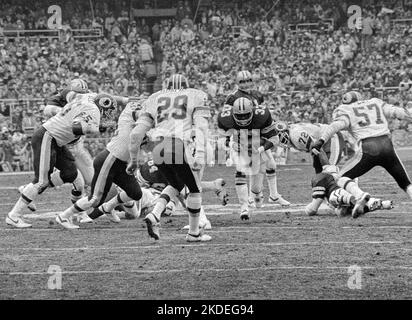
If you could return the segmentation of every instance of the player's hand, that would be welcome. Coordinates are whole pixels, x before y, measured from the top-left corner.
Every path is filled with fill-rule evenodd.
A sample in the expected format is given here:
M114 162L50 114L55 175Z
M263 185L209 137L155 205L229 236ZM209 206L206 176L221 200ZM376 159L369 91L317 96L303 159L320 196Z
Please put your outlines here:
M134 175L138 167L137 161L131 161L128 165L126 169L126 173L129 175Z
M264 146L260 146L257 150L258 153L261 154L264 152L265 152L265 150Z
M320 150L324 144L326 142L322 139L320 139L316 141L311 145L310 150L311 148L311 153L315 155L319 155L320 151Z

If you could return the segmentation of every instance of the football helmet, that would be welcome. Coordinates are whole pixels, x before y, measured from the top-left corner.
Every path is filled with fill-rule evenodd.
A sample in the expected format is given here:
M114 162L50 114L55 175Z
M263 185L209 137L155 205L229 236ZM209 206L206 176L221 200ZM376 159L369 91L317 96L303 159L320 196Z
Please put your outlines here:
M190 88L189 87L188 81L186 77L180 74L172 74L167 80L165 85L165 89L170 90L178 90Z
M287 123L282 121L278 121L276 122L275 123L275 129L278 135L279 139L279 143L284 147L288 147L290 146L290 142L289 127Z
M88 91L88 87L87 83L84 80L77 78L72 80L71 79L69 87L70 89L71 90L78 93L87 93Z
M237 75L236 82L240 90L247 92L251 91L253 88L253 83L252 74L248 71L239 71Z
M232 110L233 110L233 117L236 124L240 126L245 126L249 125L252 121L253 117L253 102L246 98L242 97L235 100Z
M94 99L94 103L96 104L100 111L101 117L101 125L105 126L106 127L112 125L113 122L115 122L115 118L117 109L117 102L114 97L108 94L104 93L101 93L96 95Z
M352 91L345 93L342 97L342 103L345 104L350 104L359 101L363 100L363 97L360 92L356 91Z

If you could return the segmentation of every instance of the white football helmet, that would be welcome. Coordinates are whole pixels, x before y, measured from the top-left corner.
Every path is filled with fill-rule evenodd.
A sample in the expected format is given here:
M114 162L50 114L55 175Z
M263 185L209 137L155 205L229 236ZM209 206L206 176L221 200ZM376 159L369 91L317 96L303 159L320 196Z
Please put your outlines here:
M241 90L245 92L248 92L252 90L254 85L253 83L252 74L248 71L239 71L237 75L236 81L239 88Z
M236 99L232 107L233 113L234 122L240 126L245 126L249 125L252 121L253 117L253 102L246 98L242 97L237 99Z
M289 127L287 123L282 121L279 121L275 122L275 129L277 132L279 139L279 143L284 147L290 147L290 142Z
M190 88L189 87L188 81L186 77L180 74L172 74L167 80L165 86L166 88L164 89L173 90L178 90Z
M88 91L88 86L86 82L83 80L78 78L76 79L71 80L69 87L70 89L71 90L78 93L87 93Z
M342 97L342 103L345 104L350 104L355 102L364 100L362 95L360 92L356 91L352 91L345 93Z

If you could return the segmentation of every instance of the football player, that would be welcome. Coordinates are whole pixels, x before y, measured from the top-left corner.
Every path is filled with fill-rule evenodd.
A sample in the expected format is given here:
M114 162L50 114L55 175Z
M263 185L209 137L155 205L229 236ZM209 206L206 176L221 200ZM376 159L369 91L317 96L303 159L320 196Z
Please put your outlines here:
M67 102L66 106L57 114L45 122L34 134L32 140L32 144L34 159L33 163L35 176L33 182L25 186L18 201L13 208L8 214L6 219L6 223L18 228L27 228L32 226L21 219L21 210L49 187L58 186L64 183L72 183L77 191L83 192L84 188L84 183L83 178L76 167L74 158L66 146L84 135L90 133L98 133L100 124L112 116L113 112L112 98L107 95L99 95L94 93L80 94L73 91L66 91L64 94ZM59 175L52 178L51 175L55 167L60 170Z
M264 101L263 95L258 91L253 88L255 87L252 76L250 72L245 70L243 71L239 71L236 78L237 88L234 92L230 93L226 98L225 105L233 106L234 102L239 98L243 97L248 99L252 101L254 106L261 105Z
M355 219L359 214L359 212L369 212L380 209L392 209L392 202L387 200L383 201L381 199L371 198L366 203L361 200L363 199L356 200L356 197L337 185L338 175L339 168L334 165L330 165L327 154L322 150L320 150L319 154L314 156L322 166L322 171L316 174L312 179L312 202L305 207L305 213L310 216L316 215L323 201L327 200L330 205L335 208L335 212L340 216L352 215Z
M138 117L137 114L140 109L140 104L137 102L129 102L119 117L116 131L107 145L105 150L99 153L94 160L94 175L92 181L90 195L83 197L62 213L57 215L56 221L66 229L76 229L80 227L71 221L71 217L77 213L86 211L93 207L98 209L103 214L110 214L114 208L122 204L140 200L142 193L141 189L136 179L126 173L127 165L130 159L129 148L129 143L130 135ZM123 190L107 202L104 202L109 191L113 182ZM109 98L107 95L103 95L101 103L115 107L117 103L114 98Z
M234 102L233 106L225 105L223 109L218 115L218 127L220 135L225 136L231 139L231 157L234 161L236 165L235 186L241 208L240 209L240 217L243 221L249 219L248 188L247 186L246 175L251 176L251 192L254 194L256 206L259 207L263 202L262 185L263 187L263 176L262 171L266 173L270 192L269 201L286 206L291 204L278 193L277 187L276 174L276 164L270 150L278 141L277 132L271 114L266 106L253 105L253 101L247 98L241 97Z
M322 128L326 127L326 124L298 123L289 125L285 122L278 121L280 122L276 122L276 129L279 133L279 144L287 148L293 147L297 150L304 152L311 152L310 147L320 136ZM337 132L322 148L325 152L328 158L330 165L337 165L341 159L345 144L344 139L341 133ZM313 166L316 173L322 172L322 167L318 157L313 157Z
M189 192L186 202L187 209L189 213L189 230L185 240L191 242L210 241L211 237L203 233L199 226L199 219L202 200L199 173L205 164L205 155L208 136L208 120L211 111L207 105L207 94L199 90L189 88L187 79L179 74L174 74L168 80L166 89L152 94L145 103L136 125L131 135L130 148L131 161L127 169L128 173L133 175L137 168L138 153L143 139L148 131L153 128L151 136L155 144L152 154L154 163L168 183L156 203L155 207L144 219L147 225L149 235L158 241L160 235L160 217L170 199L175 199L186 186ZM190 143L193 126L196 133L196 152L193 157L187 145Z
M46 99L46 105L43 111L45 118L48 119L54 116L61 111L63 107L67 104L66 95L69 90L79 93L88 93L88 88L87 83L81 79L73 79L70 83L68 87L61 92ZM90 186L92 175L93 177L93 162L92 158L88 152L84 147L83 141L83 137L80 137L79 139L67 145L67 147L75 158L75 163L81 174L85 182L85 187ZM71 195L72 201L76 201L81 195L74 187ZM27 207L32 211L36 211L36 207L34 201L31 201ZM61 171L56 170L51 175L52 179L59 176ZM19 193L23 192L25 185L19 187Z
M351 180L363 175L376 166L382 166L395 179L401 189L405 191L412 200L412 184L406 171L394 148L393 144L390 137L390 131L388 125L388 118L396 118L403 120L412 121L412 115L405 109L390 105L379 99L375 98L364 100L362 96L359 92L353 91L345 94L342 99L343 104L333 111L333 122L322 130L322 134L312 147L312 151L317 154L324 144L336 133L342 130L347 130L353 137L356 141L355 155L344 165L340 173L341 178L338 181L338 185L354 195L365 203L370 199L370 195L360 189L356 183ZM362 214L362 210L355 212L355 218Z

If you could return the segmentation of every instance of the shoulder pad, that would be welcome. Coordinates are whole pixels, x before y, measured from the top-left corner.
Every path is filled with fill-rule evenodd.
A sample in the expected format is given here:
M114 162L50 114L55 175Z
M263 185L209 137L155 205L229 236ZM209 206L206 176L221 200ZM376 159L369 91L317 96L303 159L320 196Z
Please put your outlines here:
M234 121L232 116L229 116L221 117L221 111L218 115L218 127L226 131L234 128Z

